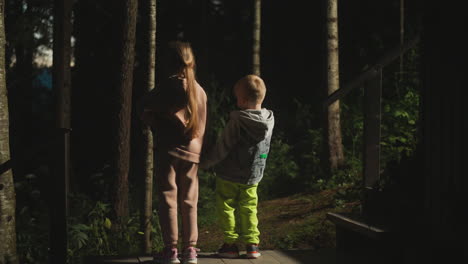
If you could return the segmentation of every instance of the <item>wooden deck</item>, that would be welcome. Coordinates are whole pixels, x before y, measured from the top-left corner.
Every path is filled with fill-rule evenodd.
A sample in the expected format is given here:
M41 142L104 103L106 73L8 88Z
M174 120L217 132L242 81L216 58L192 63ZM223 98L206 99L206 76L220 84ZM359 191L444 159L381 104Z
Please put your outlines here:
M224 259L220 258L214 253L199 252L198 264L246 264L250 263L273 264L307 264L311 263L318 264L336 264L336 256L334 248L316 251L312 250L261 250L262 256L257 259L245 259L245 252L241 252L240 258L236 259ZM127 264L131 264L144 263L148 264L152 263L152 257L146 256L139 256L135 257L90 257L85 260L84 263L89 264L110 264L114 263Z

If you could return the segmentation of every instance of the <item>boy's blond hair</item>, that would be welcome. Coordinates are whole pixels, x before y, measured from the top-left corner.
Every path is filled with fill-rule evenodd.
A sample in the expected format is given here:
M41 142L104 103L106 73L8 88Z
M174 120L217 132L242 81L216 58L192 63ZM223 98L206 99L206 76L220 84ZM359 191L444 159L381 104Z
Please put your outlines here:
M240 93L245 99L253 103L260 104L262 103L265 97L266 91L266 87L264 82L259 76L251 74L244 77L237 81L234 87L234 89Z

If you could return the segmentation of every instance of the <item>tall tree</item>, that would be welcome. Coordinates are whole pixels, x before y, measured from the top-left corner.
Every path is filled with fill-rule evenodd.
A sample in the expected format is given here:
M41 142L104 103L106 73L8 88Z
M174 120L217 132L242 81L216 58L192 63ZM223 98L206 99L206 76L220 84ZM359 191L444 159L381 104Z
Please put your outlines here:
M260 55L261 33L261 0L254 0L254 11L253 32L253 61L252 68L253 66L252 72L255 74L260 76L261 71L260 70Z
M140 124L139 128L141 135L139 142L142 147L138 150L142 152L137 154L140 160L138 162L143 167L138 171L144 173L144 186L143 211L141 221L141 229L144 233L143 244L143 250L146 254L150 254L152 249L151 237L152 225L152 216L153 182L153 170L154 166L153 161L153 136L150 128L141 123ZM155 88L155 70L156 48L156 0L149 0L144 7L144 19L145 23L144 42L145 51L143 57L145 85L141 87L147 92Z
M71 70L70 66L71 60L71 38L72 24L71 20L72 10L72 0L55 0L54 5L54 19L53 62L53 82L57 95L56 103L57 127L61 129L70 129L71 113Z
M11 169L0 170L0 237L2 242L0 244L0 263L18 263L16 248L15 210L16 202L13 175ZM7 93L5 71L5 35L4 12L4 0L0 0L0 168L4 166L10 159L9 132L9 118Z
M35 47L34 43L33 18L34 17L32 1L18 1L20 0L6 4L11 9L7 12L16 20L13 25L7 23L7 32L14 34L14 37L8 36L11 45L14 46L15 62L13 80L8 86L10 112L11 148L11 154L16 164L20 163L23 166L13 166L14 174L18 176L26 174L26 163L22 161L25 154L31 146L32 116L32 89L33 67L33 58Z
M70 172L70 150L69 146L70 137L69 133L70 129L71 103L71 72L70 68L71 54L71 38L72 24L71 20L72 8L72 0L54 0L54 7L53 48L53 87L55 96L56 114L56 126L59 131L60 139L57 145L54 169L54 178L52 182L53 194L54 194L51 218L51 227L54 231L50 239L51 243L51 263L65 263L67 259L67 245L68 247L67 234L68 198L68 184Z
M404 4L404 0L400 0L400 46L403 46L404 42L404 33L405 29L404 24L404 20L405 16L404 15L405 11ZM403 68L403 57L404 59L403 53L400 57L400 70L399 68L400 74L400 79L402 78Z
M115 179L113 194L113 207L117 223L120 224L120 221L128 216L128 194L129 190L128 183L128 178L130 158L130 138L131 116L132 98L133 76L135 52L136 21L138 4L138 0L121 0L123 16L122 22L120 61L119 68L116 72L117 83L116 110L116 126L117 132L114 139L112 163Z
M329 95L339 89L339 63L338 18L338 0L328 0L327 5L327 46L328 50L327 69L327 91ZM344 160L340 120L340 106L339 101L337 101L328 107L327 128L327 139L328 145L330 166L333 169L343 164Z

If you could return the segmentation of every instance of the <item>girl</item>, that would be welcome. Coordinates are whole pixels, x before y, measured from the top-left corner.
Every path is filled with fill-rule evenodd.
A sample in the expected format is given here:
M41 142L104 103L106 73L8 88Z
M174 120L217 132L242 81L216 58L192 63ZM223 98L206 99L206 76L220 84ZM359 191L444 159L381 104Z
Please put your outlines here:
M193 52L189 43L178 41L168 43L168 49L162 52L162 60L161 67L164 73L159 86L144 97L142 105L141 118L144 123L151 126L155 134L155 178L159 199L159 218L165 247L159 255L159 262L164 263L180 263L177 252L178 236L178 206L181 214L183 248L182 257L183 263L197 263L196 245L198 237L197 218L198 184L198 177L197 173L206 121L206 105L207 97L203 89L196 80L195 73L195 60Z

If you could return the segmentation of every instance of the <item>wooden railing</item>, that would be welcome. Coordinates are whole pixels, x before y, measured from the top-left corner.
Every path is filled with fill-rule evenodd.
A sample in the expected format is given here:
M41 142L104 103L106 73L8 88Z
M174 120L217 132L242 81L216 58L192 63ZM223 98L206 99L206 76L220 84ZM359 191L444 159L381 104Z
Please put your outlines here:
M49 205L50 221L49 241L50 243L50 263L66 263L67 255L67 227L68 205L68 196L69 160L69 140L71 128L57 128L46 140L34 146L27 152L26 156L21 157L22 162L32 160L41 155L51 155L50 165L52 168L52 173L48 184L52 199ZM22 166L20 159L10 159L0 165L0 175L5 172L16 167Z
M51 153L55 148L59 142L63 134L67 133L71 131L71 129L60 128L56 133L54 133L51 135L44 141L33 146L24 156L20 157L22 161L23 160L29 161L39 156L47 153ZM18 161L13 159L10 159L5 162L0 164L0 174L4 173L9 170L17 166L21 166Z
M400 47L399 46L391 50L379 59L374 65L347 84L342 88L336 91L327 97L324 103L324 107L327 107L334 102L344 97L348 93L355 88L360 86L374 77L378 75L382 68L386 66L398 58L407 51L411 48L415 46L419 41L419 35L410 40Z
M363 180L365 191L365 195L363 203L363 210L364 218L369 212L370 207L379 205L372 205L372 197L380 178L380 149L381 127L381 106L382 84L382 69L395 60L419 42L419 36L416 36L406 43L391 50L379 59L374 65L347 84L342 88L329 95L322 106L326 108L334 102L342 98L352 90L358 87L364 86L364 132L363 165Z

